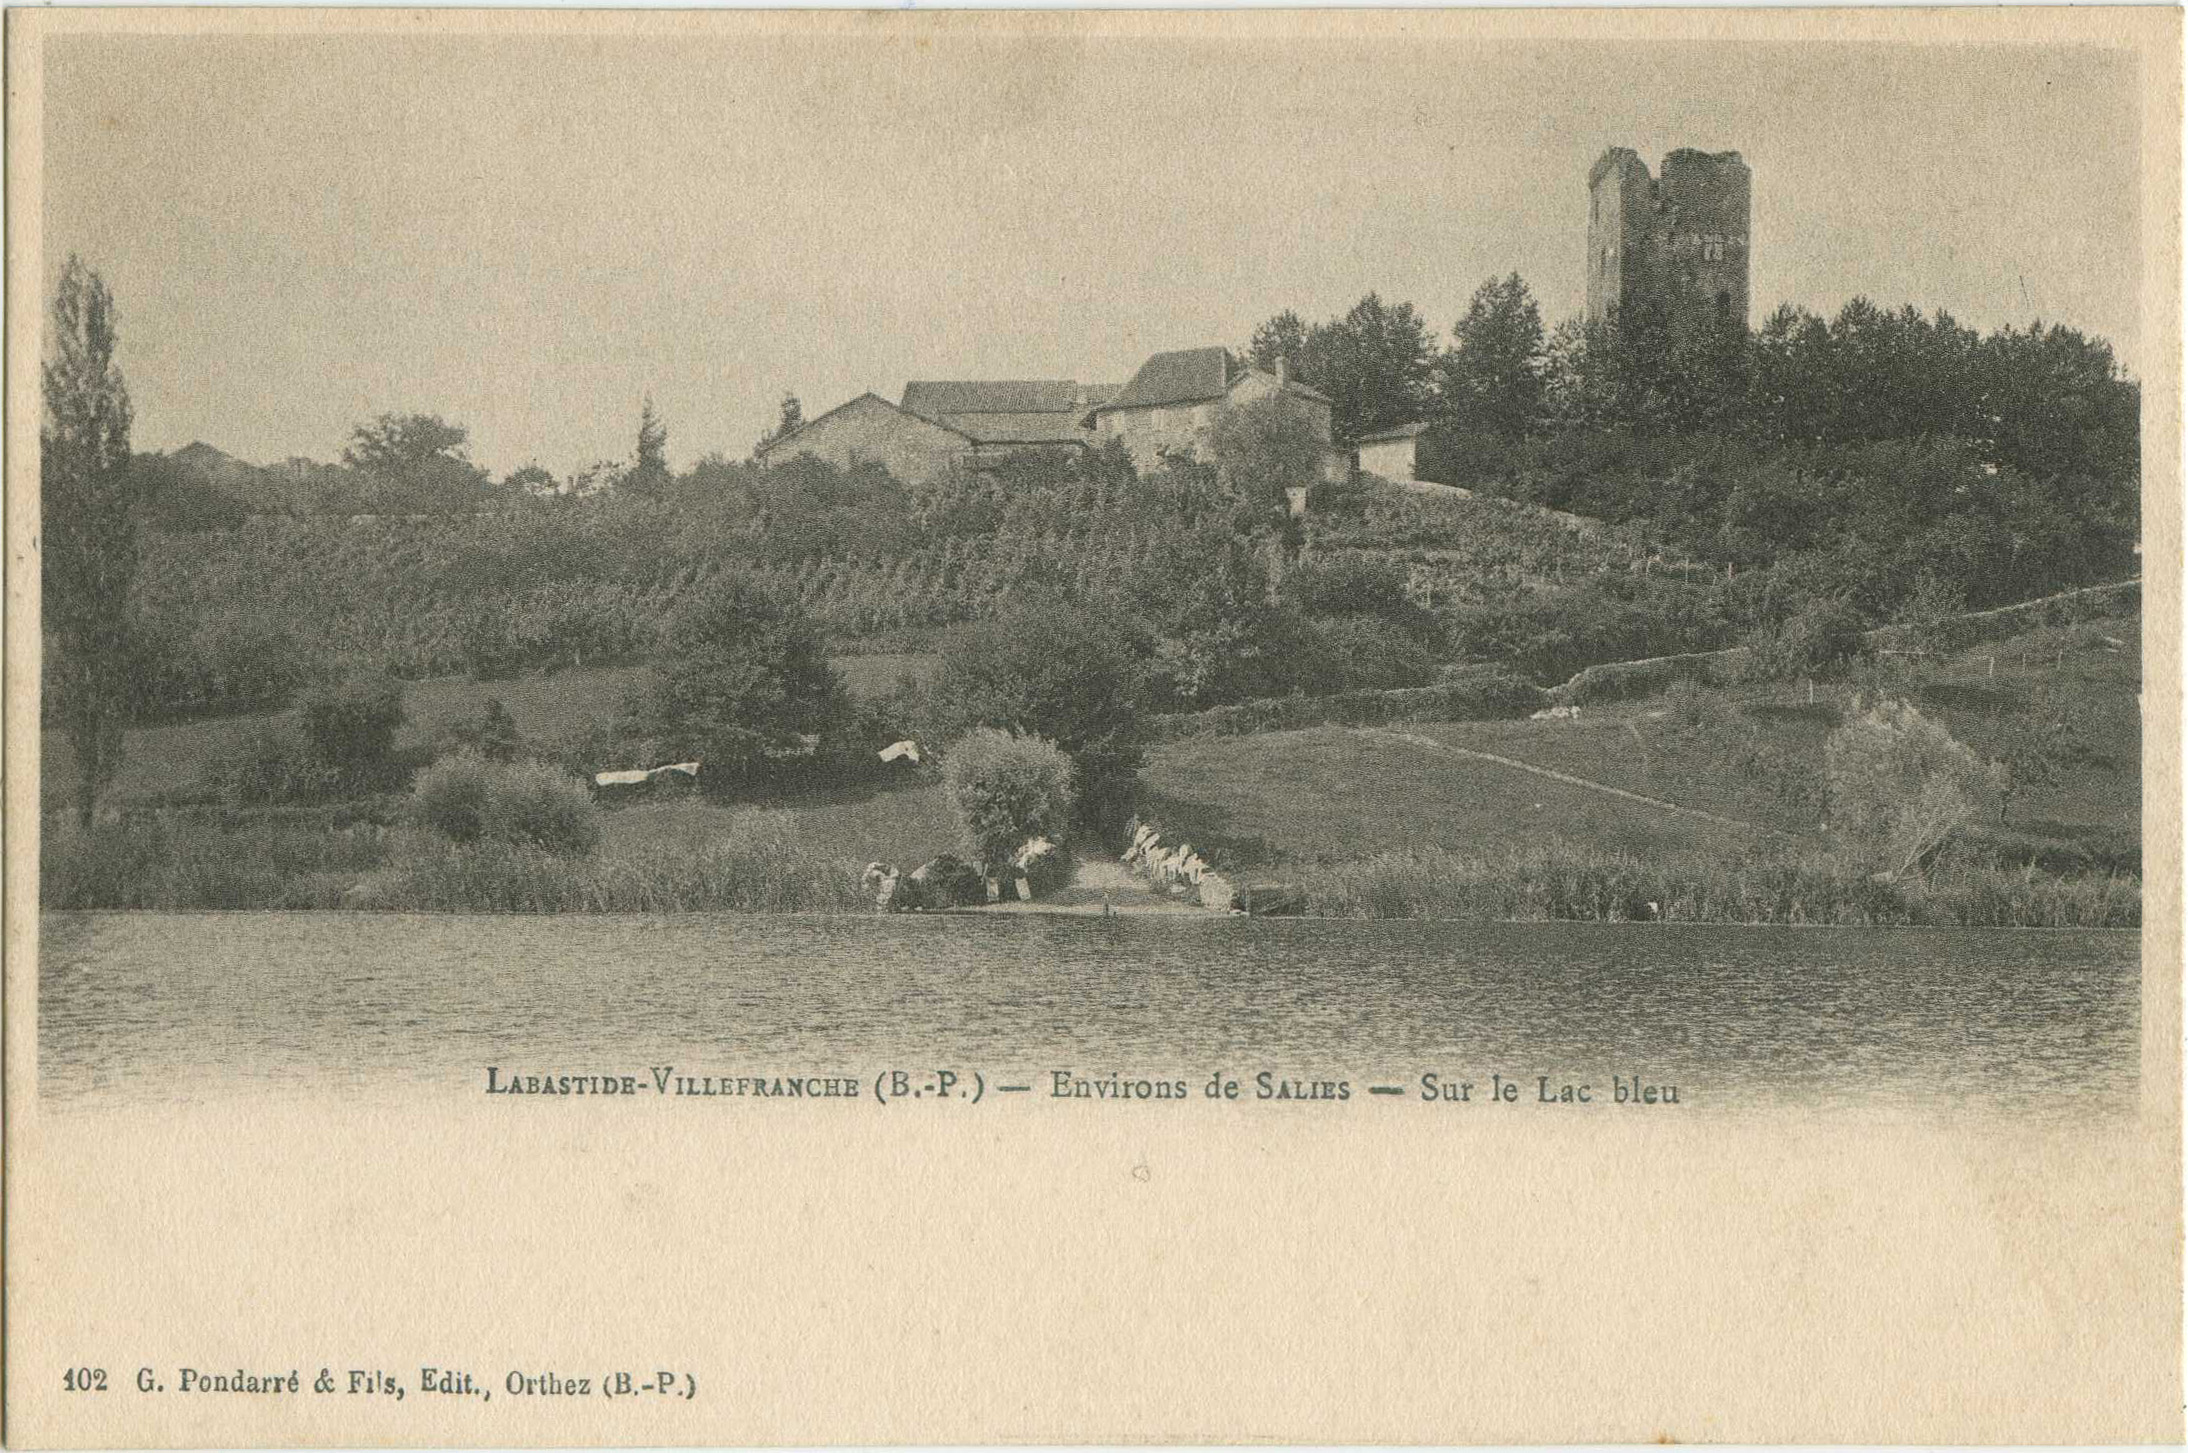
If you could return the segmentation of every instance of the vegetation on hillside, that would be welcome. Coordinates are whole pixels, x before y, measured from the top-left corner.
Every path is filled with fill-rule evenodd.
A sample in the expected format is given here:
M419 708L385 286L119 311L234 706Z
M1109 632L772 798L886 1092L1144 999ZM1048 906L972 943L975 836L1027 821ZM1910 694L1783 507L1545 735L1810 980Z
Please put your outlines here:
M82 771L76 828L52 832L47 884L55 902L367 902L388 907L830 906L835 857L776 837L681 868L606 831L578 779L605 768L693 761L711 798L799 805L930 790L936 755L963 779L998 742L1042 742L1040 833L1098 842L1152 795L1164 821L1233 847L1279 792L1304 792L1300 766L1196 740L1187 712L1220 733L1306 722L1523 714L1582 667L1738 647L1728 668L1744 686L1826 694L1813 742L1789 743L1727 713L1723 683L1674 685L1657 709L1724 782L1767 784L1783 836L1828 817L1837 836L1769 855L1811 901L1885 921L1931 921L1947 880L1973 886L1942 921L2116 921L2140 859L2043 847L2037 805L2087 764L2090 722L2071 692L2054 690L1980 724L1931 700L1957 613L2134 571L2139 397L2101 343L2056 327L1978 337L1949 320L1852 304L1830 323L1783 309L1761 329L1681 333L1649 318L1549 335L1517 276L1486 284L1442 352L1414 310L1373 296L1326 325L1272 318L1252 348L1332 396L1345 434L1426 416L1430 468L1477 491L1432 496L1374 486L1316 484L1304 524L1286 508L1314 453L1284 407L1225 410L1207 448L1141 471L1115 443L1066 457L1030 454L916 484L803 456L770 470L712 455L676 472L664 419L642 404L633 459L559 478L531 464L496 483L468 458L465 427L429 413L387 413L357 425L340 465L242 466L205 447L133 459L106 291L77 264L57 295L42 469L48 516L46 710ZM1316 861L1389 864L1391 883L1482 882L1474 844L1529 819L1491 773L1446 780L1419 761L1340 732L1311 738L1344 850ZM515 690L522 674L606 667L620 674L581 725L530 737L505 710L403 733L416 679L459 672ZM295 719L259 718L205 772L97 821L134 724L289 706ZM1675 865L1682 825L1602 805L1576 801L1567 839ZM938 670L853 696L827 657L830 641L930 651ZM1542 875L1597 881L1554 833L1515 859L1506 906L1539 904ZM1246 782L1241 801L1164 800L1192 753ZM1401 870L1369 828L1381 793L1401 802L1409 852L1456 855ZM874 749L906 735L928 746L925 786L888 781ZM2115 886L2016 899L1990 878L2015 869ZM1334 912L1424 901L1349 879L1319 900ZM158 854L200 828L230 863L161 866ZM734 889L710 875L735 860L773 885ZM1870 630L1900 625L1888 655Z

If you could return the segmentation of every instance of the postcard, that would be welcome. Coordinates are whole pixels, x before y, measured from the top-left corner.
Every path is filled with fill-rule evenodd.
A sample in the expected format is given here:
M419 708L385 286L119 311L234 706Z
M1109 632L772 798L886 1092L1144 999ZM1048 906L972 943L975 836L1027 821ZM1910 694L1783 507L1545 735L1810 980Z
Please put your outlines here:
M7 32L5 1427L21 1447L2179 1441L2182 1427L2179 655L2181 18L2177 9L2072 10L919 12L12 10Z

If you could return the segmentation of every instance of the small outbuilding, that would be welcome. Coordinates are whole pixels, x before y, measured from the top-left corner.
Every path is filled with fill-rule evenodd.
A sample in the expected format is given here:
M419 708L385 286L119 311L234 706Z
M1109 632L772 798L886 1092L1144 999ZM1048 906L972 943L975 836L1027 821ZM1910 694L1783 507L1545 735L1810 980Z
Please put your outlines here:
M1411 481L1417 478L1418 454L1421 439L1431 427L1427 422L1414 422L1364 435L1356 443L1357 466L1361 472L1374 474L1393 481Z

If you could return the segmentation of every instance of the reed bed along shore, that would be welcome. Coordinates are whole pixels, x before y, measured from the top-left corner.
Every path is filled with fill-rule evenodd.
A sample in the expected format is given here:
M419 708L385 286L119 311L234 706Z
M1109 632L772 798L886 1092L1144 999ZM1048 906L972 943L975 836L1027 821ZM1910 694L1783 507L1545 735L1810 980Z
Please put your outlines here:
M513 913L871 912L873 903L858 881L862 859L813 840L791 811L753 809L723 819L668 811L580 856L500 843L454 844L418 828L328 816L243 818L164 811L83 828L66 817L48 817L41 859L41 904L50 909L330 909ZM1302 869L1310 914L1332 918L1925 926L2133 928L2141 923L2141 880L2129 873L2063 875L1965 857L1945 860L1923 881L1881 882L1822 853L1784 858L1642 856L1554 842L1492 859L1431 848Z
M2131 928L2141 924L2141 879L2125 873L2071 877L1968 860L1942 862L1926 879L1884 882L1825 855L1789 858L1648 858L1568 844L1549 844L1495 860L1438 850L1390 854L1316 869L1306 880L1310 913L1326 917L1372 919L1430 918L1484 921L1667 922L1907 926Z
M816 850L802 839L788 813L755 811L737 815L730 829L701 841L667 823L663 831L627 835L586 855L558 855L538 848L491 842L458 845L410 826L241 823L160 813L82 829L70 819L48 819L41 858L41 904L52 909L361 909L464 912L797 912L872 909L857 880L861 864Z

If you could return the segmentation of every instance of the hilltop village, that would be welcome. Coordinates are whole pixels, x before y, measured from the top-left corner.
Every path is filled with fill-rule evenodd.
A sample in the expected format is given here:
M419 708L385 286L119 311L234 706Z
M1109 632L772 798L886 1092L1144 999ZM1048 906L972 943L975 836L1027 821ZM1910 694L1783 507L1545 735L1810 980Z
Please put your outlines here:
M1357 467L1397 480L1412 480L1418 467L1414 442L1431 428L1428 419L1402 419L1340 440L1333 435L1331 398L1287 374L1293 359L1278 351L1264 368L1218 344L1153 354L1121 386L1061 380L927 380L908 382L896 404L867 392L764 441L755 458L774 465L809 453L843 470L874 461L907 483L922 484L945 472L1035 450L1083 452L1111 439L1120 442L1140 469L1153 469L1166 454L1190 452L1204 440L1218 408L1278 396L1294 403L1326 449L1320 477L1337 482ZM1740 154L1676 150L1664 159L1660 180L1632 150L1612 147L1589 170L1587 323L1611 327L1625 301L1688 327L1747 327L1750 174Z

